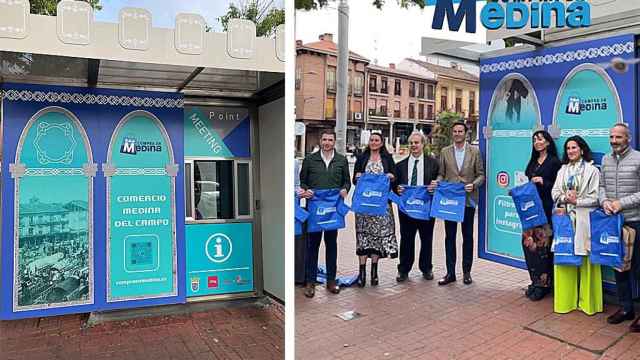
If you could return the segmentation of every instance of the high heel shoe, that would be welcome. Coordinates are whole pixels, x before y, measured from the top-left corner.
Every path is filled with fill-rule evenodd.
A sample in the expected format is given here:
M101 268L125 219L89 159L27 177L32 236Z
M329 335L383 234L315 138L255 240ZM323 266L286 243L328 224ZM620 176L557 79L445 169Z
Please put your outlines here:
M377 262L371 264L371 285L373 286L377 286L379 282L378 279L378 264Z
M366 264L361 264L363 265L359 265L359 273L357 281L359 287L365 287L366 283Z

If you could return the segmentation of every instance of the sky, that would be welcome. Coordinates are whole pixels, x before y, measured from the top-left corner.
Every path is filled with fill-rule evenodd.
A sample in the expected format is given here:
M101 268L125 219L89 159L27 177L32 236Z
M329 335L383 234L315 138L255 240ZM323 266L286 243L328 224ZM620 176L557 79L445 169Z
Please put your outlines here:
M230 4L233 3L237 5L245 3L247 0L101 0L100 3L102 10L95 12L95 21L112 22L117 23L120 9L124 7L139 7L147 9L152 13L153 23L153 27L170 28L174 28L175 20L175 15L182 12L195 13L202 15L215 32L222 32L222 28L217 18L225 14ZM266 4L272 2L273 7L284 8L284 0L261 0L261 2Z
M386 66L390 63L397 63L406 57L421 58L421 37L444 37L453 40L471 40L475 41L484 36L484 29L478 29L478 34L472 40L466 37L463 26L460 33L445 32L431 29L434 7L430 6L423 10L418 7L401 8L395 0L387 0L381 11L372 5L370 0L349 0L350 23L349 32L349 46L350 50L369 58L372 62L377 59L379 65ZM334 41L338 41L338 25L337 2L333 2L326 8L318 10L296 12L296 39L301 40L305 43L317 41L320 34L328 32L334 34Z

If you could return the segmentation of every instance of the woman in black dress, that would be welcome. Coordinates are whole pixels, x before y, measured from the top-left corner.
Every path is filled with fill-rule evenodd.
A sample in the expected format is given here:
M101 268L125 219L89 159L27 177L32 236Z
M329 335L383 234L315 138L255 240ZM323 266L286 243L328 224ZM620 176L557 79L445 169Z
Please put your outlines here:
M398 254L398 246L395 234L395 223L392 208L389 204L386 214L381 216L360 214L355 214L356 240L356 253L359 258L359 267L358 286L364 287L366 280L366 258L371 257L371 286L378 286L378 259L387 257L396 258ZM358 158L354 166L353 185L357 184L359 177L365 173L386 174L390 180L390 189L392 189L395 178L395 165L392 155L387 152L382 136L378 133L371 133L369 145L362 155Z
M535 184L542 202L549 224L524 231L522 235L522 244L526 262L532 283L527 289L525 294L530 300L535 301L541 300L552 289L553 257L551 250L552 237L551 218L554 203L551 194L558 170L563 166L558 157L555 142L548 132L541 130L535 132L532 137L532 154L525 173L531 182Z

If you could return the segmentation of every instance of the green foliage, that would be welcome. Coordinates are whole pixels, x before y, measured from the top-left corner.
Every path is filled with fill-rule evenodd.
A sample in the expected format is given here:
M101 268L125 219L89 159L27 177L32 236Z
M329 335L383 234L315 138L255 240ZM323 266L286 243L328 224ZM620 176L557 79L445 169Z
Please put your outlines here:
M265 5L265 4L258 0L252 0L238 6L233 3L229 5L229 9L225 15L218 18L225 32L228 30L228 24L231 19L243 19L253 21L256 25L256 34L258 37L267 36L274 34L277 27L285 22L285 13L284 9L280 9L274 8L268 9L270 3Z
M436 122L437 122L432 131L432 145L431 149L437 157L439 155L442 149L452 143L452 126L455 121L463 121L463 118L461 114L454 112L442 111L438 116Z
M424 147L424 151L423 152L425 156L438 156L434 153L433 148L433 146L428 140Z
M57 4L62 0L30 0L30 12L33 14L43 15L56 16L57 8ZM80 0L89 3L94 10L101 10L100 0Z
M328 5L329 0L295 0L295 8L299 10L314 10ZM422 9L426 6L425 0L396 0L399 5L404 8L408 8L410 6L418 6ZM383 7L385 3L385 0L372 0L372 5L379 9Z

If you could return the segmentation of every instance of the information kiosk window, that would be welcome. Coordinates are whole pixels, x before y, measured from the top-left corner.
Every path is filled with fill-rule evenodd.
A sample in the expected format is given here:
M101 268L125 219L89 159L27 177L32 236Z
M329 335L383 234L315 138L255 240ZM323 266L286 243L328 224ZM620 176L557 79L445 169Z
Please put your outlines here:
M186 216L187 220L195 222L201 221L243 219L248 219L252 218L251 203L252 199L251 178L251 162L247 160L237 160L204 159L200 160L186 160L185 165Z

